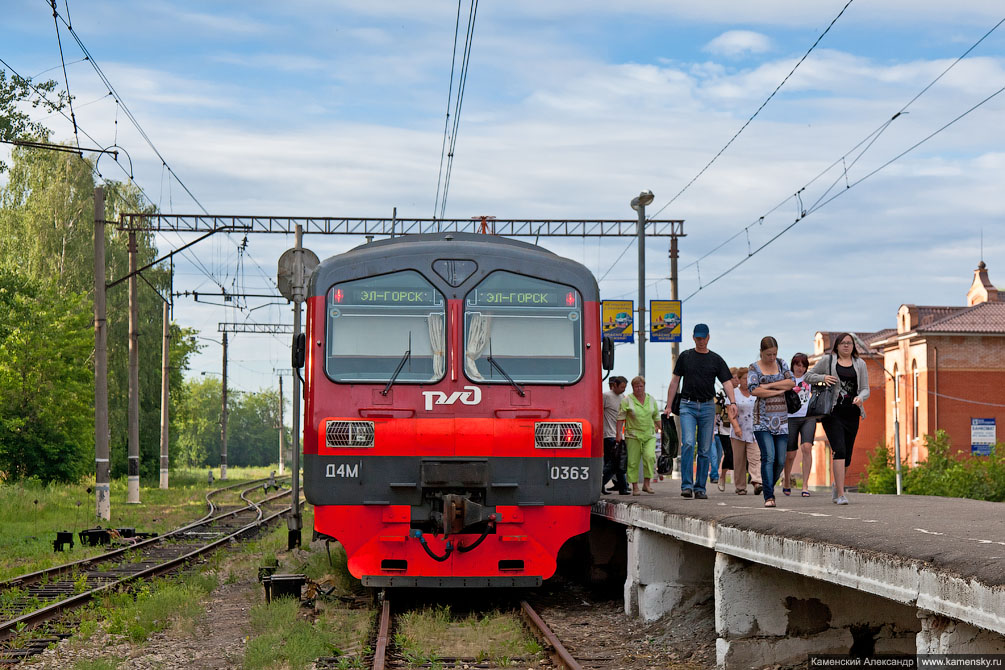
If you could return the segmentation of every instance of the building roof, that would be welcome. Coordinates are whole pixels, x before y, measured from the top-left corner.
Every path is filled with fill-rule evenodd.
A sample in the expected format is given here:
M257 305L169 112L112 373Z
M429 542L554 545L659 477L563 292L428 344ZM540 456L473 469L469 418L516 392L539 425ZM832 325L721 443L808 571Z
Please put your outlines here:
M957 308L953 313L924 325L919 322L919 326L916 330L920 332L940 332L1005 334L1005 302L983 302L967 308Z

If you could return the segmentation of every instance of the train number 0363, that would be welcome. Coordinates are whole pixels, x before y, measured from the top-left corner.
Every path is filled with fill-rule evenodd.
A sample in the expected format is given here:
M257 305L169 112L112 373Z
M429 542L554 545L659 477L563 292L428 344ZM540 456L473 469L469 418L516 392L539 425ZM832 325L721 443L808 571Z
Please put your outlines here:
M550 478L553 480L585 480L589 479L589 472L590 468L587 466L552 466L550 469Z

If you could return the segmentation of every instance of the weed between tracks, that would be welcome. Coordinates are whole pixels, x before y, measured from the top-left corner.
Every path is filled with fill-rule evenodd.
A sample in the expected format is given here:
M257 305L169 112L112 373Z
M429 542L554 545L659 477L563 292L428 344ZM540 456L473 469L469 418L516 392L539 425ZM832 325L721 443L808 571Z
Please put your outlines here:
M489 661L501 666L509 665L512 659L537 656L542 650L539 644L529 635L516 614L508 612L471 613L465 616L456 616L449 606L438 606L404 613L397 616L394 642L398 651L406 661L413 665L427 663L436 666L441 660L459 658Z
M248 641L243 665L246 670L270 669L279 667L302 668L322 657L340 657L339 668L365 668L366 642L374 615L372 611L331 608L320 609L313 621L307 619L298 602L285 598L253 607L251 611L251 630L256 637Z

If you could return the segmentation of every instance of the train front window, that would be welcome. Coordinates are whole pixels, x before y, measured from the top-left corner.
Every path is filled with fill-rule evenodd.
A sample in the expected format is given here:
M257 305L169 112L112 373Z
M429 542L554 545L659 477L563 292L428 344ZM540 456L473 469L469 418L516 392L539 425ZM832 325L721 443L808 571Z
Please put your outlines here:
M517 383L573 383L581 377L583 367L582 356L582 298L578 291L569 286L503 271L496 271L487 277L467 295L465 303L464 332L464 369L468 378L479 383L508 383L507 375Z
M443 377L445 369L445 302L443 296L416 271L402 271L389 274L336 284L329 289L326 299L327 324L325 369L329 377L338 382L388 382L400 367L394 383L436 382Z

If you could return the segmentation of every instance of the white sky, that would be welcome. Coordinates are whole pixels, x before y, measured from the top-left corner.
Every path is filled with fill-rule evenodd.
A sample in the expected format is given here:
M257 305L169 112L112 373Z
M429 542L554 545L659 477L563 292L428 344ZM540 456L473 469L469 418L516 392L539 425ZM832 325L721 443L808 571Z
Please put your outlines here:
M433 216L457 4L443 2L94 2L68 4L73 27L174 171L211 213L337 216ZM480 4L446 218L634 218L628 201L642 189L656 192L652 214L683 188L754 112L844 6L846 0L737 2L518 2ZM899 304L962 304L980 253L981 230L992 280L1005 285L1005 191L1001 184L1005 162L1004 93L847 193L842 172L830 171L800 194L806 209L835 181L838 197L724 278L684 304L685 332L698 321L711 325L713 347L733 365L750 363L763 334L778 337L783 357L810 349L815 330L876 330L893 325ZM779 204L844 155L878 128L1005 15L999 1L856 0L755 121L711 168L660 216L686 219L680 262L683 297L739 261L748 254L746 234L692 266L693 261ZM892 123L847 174L851 184L1005 86L1005 26L1001 27ZM78 123L103 146L117 141L132 156L136 181L165 213L198 211L119 111L63 26L61 34ZM0 28L0 56L22 75L35 75L60 64L51 11L43 0L11 0ZM280 253L294 240L264 235L251 237L241 274L237 270L239 236L205 241L192 254L226 287L266 293ZM635 247L611 270L628 239L545 240L541 244L587 265L599 277L604 298L636 297ZM276 384L272 369L289 367L288 338L241 334L232 339L231 384L252 391ZM290 308L250 299L248 312L178 299L175 319L217 340L218 321L291 322ZM647 298L669 298L667 239L650 239L647 248ZM795 220L798 206L790 200L748 231L753 248ZM650 391L660 392L669 379L668 344L647 347ZM220 290L187 259L179 264L176 290ZM362 239L307 237L305 243L323 258L361 243ZM220 346L207 340L191 373L220 371ZM636 351L621 346L616 373L636 374ZM62 141L73 138L71 125L59 116L44 119ZM160 241L163 252L193 238L169 234ZM105 157L99 167L114 179L122 176ZM41 75L63 81L59 67Z

